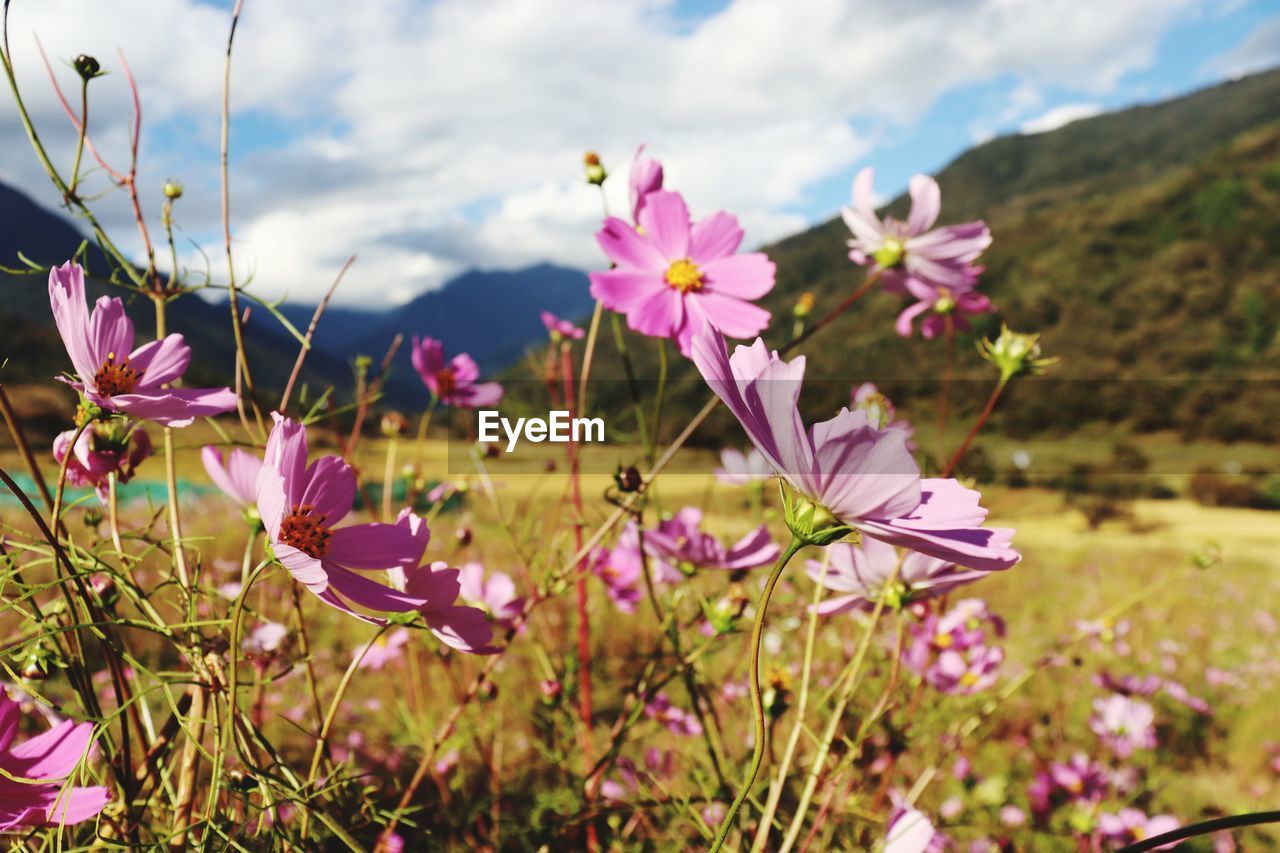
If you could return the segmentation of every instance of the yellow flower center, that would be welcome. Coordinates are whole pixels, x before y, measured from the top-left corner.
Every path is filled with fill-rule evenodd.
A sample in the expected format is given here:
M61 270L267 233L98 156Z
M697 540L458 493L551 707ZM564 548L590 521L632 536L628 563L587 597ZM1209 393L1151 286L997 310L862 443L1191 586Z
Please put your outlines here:
M690 258L682 258L671 263L665 275L665 280L668 286L682 293L697 292L704 286L703 273Z
M940 633L934 637L933 644L938 648L945 649L951 647L952 643L952 638L950 634Z
M127 356L117 364L114 353L110 353L105 362L94 376L94 385L99 393L105 396L112 396L129 393L134 389L140 377L140 373L129 365L129 360Z
M891 236L886 236L882 245L871 254L879 266L884 269L891 269L896 267L903 261L906 251L904 242L899 238Z
M960 679L960 684L966 687L970 687L974 685L978 682L978 676L971 672L965 672Z
M310 505L298 505L281 522L279 538L282 543L292 546L314 558L322 558L327 554L332 533L325 523L326 517L315 513L314 507Z

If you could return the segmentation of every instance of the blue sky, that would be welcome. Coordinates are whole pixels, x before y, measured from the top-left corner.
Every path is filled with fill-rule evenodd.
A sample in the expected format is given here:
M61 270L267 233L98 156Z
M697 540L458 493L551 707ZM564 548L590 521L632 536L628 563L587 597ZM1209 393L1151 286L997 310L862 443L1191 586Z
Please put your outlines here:
M612 210L626 209L626 165L641 142L666 165L668 186L684 193L696 217L724 208L742 219L750 244L772 241L836 214L859 167L875 166L877 191L887 199L902 189L914 171L935 172L963 151L992 135L1049 129L1075 117L1170 97L1245 71L1280 64L1280 12L1272 0L901 0L852 4L844 0L367 0L308 0L303 20L297 4L246 0L232 71L233 228L241 271L266 296L314 300L350 253L361 256L337 298L355 304L387 304L405 300L469 268L514 268L546 260L588 269L602 262L591 235L600 222L600 198L581 178L581 152L597 149L614 173L606 189ZM11 27L18 69L42 132L55 151L73 148L73 136L53 97L28 32L38 34L53 59L91 51L113 72L95 84L93 140L119 167L130 106L115 52L123 48L141 88L145 115L140 184L155 187L172 175L188 187L177 211L188 269L206 268L195 242L216 249L220 236L217 154L222 55L233 0L47 0L16 7ZM1 126L0 177L56 205L15 128ZM102 200L103 214L130 252L142 251L119 193ZM64 63L56 63L64 87L76 85ZM146 209L154 221L159 206L153 192Z

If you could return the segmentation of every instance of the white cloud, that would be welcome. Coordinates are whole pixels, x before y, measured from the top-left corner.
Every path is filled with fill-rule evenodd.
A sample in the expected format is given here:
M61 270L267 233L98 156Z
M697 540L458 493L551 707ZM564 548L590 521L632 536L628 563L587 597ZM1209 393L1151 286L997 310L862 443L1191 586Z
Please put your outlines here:
M851 7L842 0L736 0L710 18L689 24L668 0L437 0L368 0L357 7L344 0L310 0L303 19L296 3L247 3L234 57L233 196L238 258L264 295L319 296L348 253L361 256L338 298L367 303L403 300L468 266L514 266L543 259L589 267L601 263L591 235L599 220L599 197L581 179L581 152L594 147L614 172L608 199L615 212L625 208L625 171L636 143L647 142L698 216L723 207L741 216L751 244L773 239L805 225L797 209L808 191L864 158L881 135L916 121L930 105L956 87L1008 78L1019 80L1009 104L1012 117L1040 107L1045 87L1107 93L1125 72L1150 64L1156 44L1177 13L1206 0L1046 0L1033 6L1002 0L918 0ZM188 190L177 211L184 227L218 251L217 134L225 13L191 0L47 0L15 4L12 38L24 87L60 163L74 141L48 89L28 36L37 29L54 58L90 51L115 68L114 47L123 44L143 90L145 114L143 187L155 187L171 171L186 179ZM103 148L121 158L128 96L119 73L95 82L92 126ZM51 198L24 145L0 146L0 175ZM139 251L126 208L116 201L103 213L130 251ZM294 130L287 141L263 147L263 125ZM0 143L18 142L11 127L0 131ZM64 67L59 75L68 87L75 77Z
M1091 103L1069 103L1053 107L1041 115L1023 122L1019 126L1019 132L1023 134L1035 134L1048 132L1059 128L1072 122L1100 114L1104 110L1100 105Z
M1205 70L1224 77L1237 78L1253 72L1261 71L1280 65L1280 16L1264 22L1258 26L1236 46L1206 63Z

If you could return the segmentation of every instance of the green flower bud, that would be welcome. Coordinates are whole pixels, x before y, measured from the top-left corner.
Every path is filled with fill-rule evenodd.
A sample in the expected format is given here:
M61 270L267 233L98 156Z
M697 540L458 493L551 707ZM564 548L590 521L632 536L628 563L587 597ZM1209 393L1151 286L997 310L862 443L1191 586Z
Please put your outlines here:
M1044 373L1046 369L1056 363L1059 359L1042 357L1038 333L1017 333L1002 325L1001 335L994 341L985 338L977 344L981 357L995 365L1000 372L1001 381L1006 382L1019 375L1038 375Z
M102 74L100 63L93 57L86 54L82 54L75 57L72 62L73 66L82 79L86 82Z
M180 181L171 178L166 180L163 186L163 193L168 200L176 200L182 197L183 193L183 186Z
M784 484L781 488L784 516L787 525L795 537L806 544L818 546L825 546L859 534L854 528L840 521L825 508L818 505L806 497L795 493Z
M584 156L584 164L586 176L588 183L595 185L602 185L606 179L608 175L600 160L599 156L594 151L587 151Z

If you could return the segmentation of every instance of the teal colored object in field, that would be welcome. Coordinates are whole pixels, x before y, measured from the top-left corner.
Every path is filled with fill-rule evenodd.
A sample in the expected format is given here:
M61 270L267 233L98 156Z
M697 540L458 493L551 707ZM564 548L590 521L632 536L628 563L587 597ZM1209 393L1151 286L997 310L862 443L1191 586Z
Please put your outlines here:
M167 502L167 487L163 481L149 480L135 480L117 487L118 499L122 505L138 502L161 504ZM179 494L185 497L194 496L202 497L217 492L216 488L209 484L178 480ZM41 506L40 494L31 477L25 474L16 474L12 477L33 504ZM69 507L82 499L94 497L92 489L67 486L63 499ZM18 499L6 489L0 489L0 506L15 506L19 504ZM51 490L55 484L49 483Z

